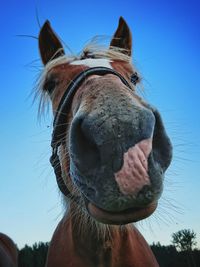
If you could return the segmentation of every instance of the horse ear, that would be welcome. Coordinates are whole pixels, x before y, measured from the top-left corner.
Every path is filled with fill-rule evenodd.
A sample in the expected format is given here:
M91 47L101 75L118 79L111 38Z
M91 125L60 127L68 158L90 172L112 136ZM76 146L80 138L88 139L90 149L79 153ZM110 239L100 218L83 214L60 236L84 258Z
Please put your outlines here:
M50 22L47 20L42 27L39 34L39 49L41 58L44 65L46 65L49 61L58 57L64 55L64 50L62 45L59 39L56 34L51 27Z
M110 47L118 47L123 49L125 50L121 51L129 56L131 56L132 48L132 35L130 30L126 22L123 17L120 17L118 27L110 43Z

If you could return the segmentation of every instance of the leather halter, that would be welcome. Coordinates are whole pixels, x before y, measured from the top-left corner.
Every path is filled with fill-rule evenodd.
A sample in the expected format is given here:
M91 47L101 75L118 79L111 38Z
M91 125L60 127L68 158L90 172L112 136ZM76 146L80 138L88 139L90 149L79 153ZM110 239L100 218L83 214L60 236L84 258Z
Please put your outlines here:
M50 159L51 164L54 169L58 186L62 193L66 196L76 200L76 197L73 195L71 193L67 187L62 177L62 170L58 154L58 150L59 146L63 143L65 137L66 131L65 132L66 124L66 116L70 109L73 98L78 89L83 82L86 78L92 75L98 75L102 76L106 74L111 74L115 75L120 78L120 79L128 88L132 89L129 83L121 74L114 70L106 67L94 67L85 70L77 75L70 83L65 92L62 98L56 111L53 123L53 129L51 145L52 149L52 155Z

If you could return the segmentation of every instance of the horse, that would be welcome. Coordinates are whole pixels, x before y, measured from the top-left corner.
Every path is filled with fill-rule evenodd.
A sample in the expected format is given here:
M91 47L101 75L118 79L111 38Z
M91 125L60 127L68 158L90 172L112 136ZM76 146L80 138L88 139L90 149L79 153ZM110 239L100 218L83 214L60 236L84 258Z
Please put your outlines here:
M12 240L6 235L2 233L0 233L0 266L3 267L17 267L18 265L18 251L16 246Z
M54 116L51 146L52 150L52 155L50 160L54 170L58 186L66 203L66 212L56 228L51 240L47 258L46 267L157 267L158 264L149 246L134 224L136 222L148 217L156 210L163 188L163 178L172 158L172 144L167 134L159 111L141 98L137 92L136 87L140 82L141 78L132 63L132 34L124 18L120 17L118 25L108 49L91 43L87 45L79 55L67 55L61 41L47 20L40 29L38 40L41 60L43 64L43 70L40 76L37 92L40 96L39 107L43 110L49 98Z

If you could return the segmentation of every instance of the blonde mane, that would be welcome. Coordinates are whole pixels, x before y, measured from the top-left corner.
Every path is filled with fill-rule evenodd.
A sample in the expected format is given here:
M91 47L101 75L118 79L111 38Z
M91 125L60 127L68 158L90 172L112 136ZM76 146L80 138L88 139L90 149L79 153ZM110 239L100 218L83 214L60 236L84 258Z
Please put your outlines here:
M49 95L48 94L43 88L46 78L48 72L55 67L62 64L70 63L74 61L83 59L87 58L102 59L108 59L111 61L119 60L127 63L132 64L132 60L131 57L126 54L126 50L121 48L116 47L112 47L106 48L104 46L97 44L92 41L92 42L86 45L81 52L77 55L71 55L67 54L56 58L49 61L44 67L41 72L37 81L35 97L34 99L38 99L39 97L39 105L38 114L40 118L40 115L45 113L46 109L48 110ZM58 54L61 51L57 51ZM55 57L56 55L52 56Z

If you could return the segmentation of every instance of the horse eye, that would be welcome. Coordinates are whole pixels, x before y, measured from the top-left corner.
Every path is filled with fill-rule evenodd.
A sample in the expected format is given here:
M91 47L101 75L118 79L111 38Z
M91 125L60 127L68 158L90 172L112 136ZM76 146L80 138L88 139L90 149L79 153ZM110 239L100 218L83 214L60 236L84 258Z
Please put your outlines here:
M131 77L131 81L135 86L139 80L139 78L137 72L136 72L132 74Z
M55 80L50 80L46 82L44 86L45 91L49 92L47 93L51 95L53 92L57 84L57 81Z

